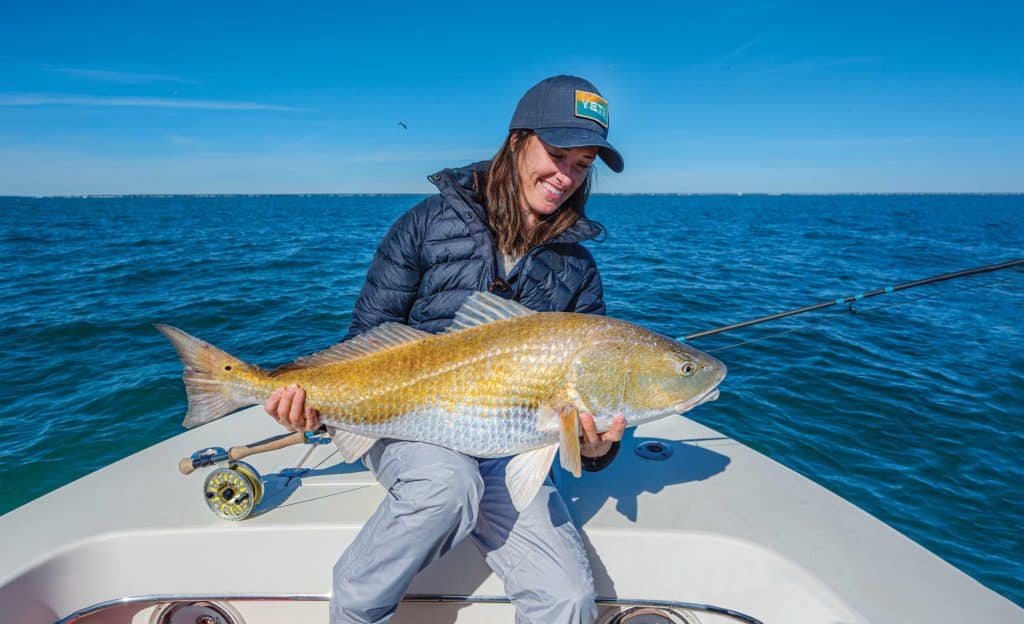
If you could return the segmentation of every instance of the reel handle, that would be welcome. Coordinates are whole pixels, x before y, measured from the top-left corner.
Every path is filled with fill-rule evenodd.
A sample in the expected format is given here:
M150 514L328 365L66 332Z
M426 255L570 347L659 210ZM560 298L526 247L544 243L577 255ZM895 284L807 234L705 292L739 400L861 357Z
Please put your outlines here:
M180 459L178 467L180 472L184 475L189 475L198 467L205 465L202 460L193 460L187 457ZM212 458L209 463L213 463Z
M239 460L254 454L276 450L304 442L306 438L305 432L297 431L279 435L246 445L235 446L226 451L222 449L213 449L208 453L200 452L191 457L182 458L178 465L179 471L184 475L190 474L198 468L212 465L225 460Z

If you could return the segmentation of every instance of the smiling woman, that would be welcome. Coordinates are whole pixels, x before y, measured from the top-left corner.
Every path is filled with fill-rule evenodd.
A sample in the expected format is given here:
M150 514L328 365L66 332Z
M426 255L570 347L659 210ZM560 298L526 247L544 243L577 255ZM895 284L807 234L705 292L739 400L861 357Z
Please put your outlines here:
M568 76L557 76L538 83L523 96L510 123L510 134L489 166L485 184L476 183L483 187L490 225L498 248L506 257L509 267L530 248L561 234L583 216L590 188L590 167L597 154L615 172L623 171L623 158L607 141L609 119L607 102L588 81Z
M594 259L581 243L600 234L603 228L585 217L591 167L598 155L614 172L623 170L622 156L608 143L608 104L591 82L572 76L555 76L537 84L520 99L502 147L493 160L430 175L439 192L401 216L381 242L355 306L349 339L385 323L399 323L434 334L449 327L463 303L477 291L488 291L539 312L604 313L603 286ZM469 536L499 576L522 621L586 623L597 617L593 579L580 536L560 495L548 477L528 505L512 505L516 498L505 482L522 471L510 456L481 458L432 444L383 438L360 448L364 463L390 492L336 564L331 610L333 622L382 622L388 620L419 571ZM605 414L599 428L580 395L574 391L576 404L560 452L569 453L575 467L597 472L613 461L626 424L623 414ZM265 405L266 411L289 429L312 430L319 426L320 415L307 402L304 388L293 385L275 390ZM462 407L456 407L443 419L448 422ZM515 400L503 393L499 402ZM541 413L535 403L525 409Z
M487 216L499 251L510 259L507 270L530 248L562 233L574 224L583 214L590 187L590 167L597 152L595 147L564 149L545 144L532 130L519 129L512 131L491 163L485 180L476 179L475 186L484 188L486 205L490 206Z
M523 202L527 219L526 227L531 230L545 217L552 215L559 208L566 197L573 195L583 182L588 180L588 174L598 148L590 147L565 150L545 144L534 135L523 141L516 141L516 146L523 151L520 175L520 183L523 189Z
M565 197L574 193L587 178L587 174L597 153L597 148L581 148L570 150L563 150L544 144L534 136L529 138L521 148L524 152L523 161L524 169L521 173L525 196L524 200L529 210L528 216L532 218L527 227L532 227L543 217L551 214L558 208Z

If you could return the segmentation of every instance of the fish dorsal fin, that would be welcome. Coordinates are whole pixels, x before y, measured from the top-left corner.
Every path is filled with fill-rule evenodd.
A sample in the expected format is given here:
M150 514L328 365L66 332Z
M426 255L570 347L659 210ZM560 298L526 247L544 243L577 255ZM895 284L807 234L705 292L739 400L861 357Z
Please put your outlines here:
M399 323L392 323L383 324L353 338L339 343L325 350L297 359L292 363L274 370L270 375L277 375L284 372L321 365L342 362L389 348L419 341L434 335Z
M486 292L474 292L462 305L458 310L451 325L447 328L446 332L453 332L496 321L536 314L537 312L517 302L504 299L496 295Z

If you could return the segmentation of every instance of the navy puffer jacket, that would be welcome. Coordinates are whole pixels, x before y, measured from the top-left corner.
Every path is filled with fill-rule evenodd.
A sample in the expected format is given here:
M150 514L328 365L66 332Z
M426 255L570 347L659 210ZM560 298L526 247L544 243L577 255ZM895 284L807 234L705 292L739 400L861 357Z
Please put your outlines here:
M602 282L593 257L580 243L603 233L603 227L585 218L557 237L528 251L507 276L507 286L497 281L498 256L483 207L473 200L472 181L474 172L486 173L488 161L457 169L445 169L427 178L441 191L414 207L397 220L380 244L369 269L365 283L355 305L347 339L385 322L399 322L435 334L450 324L458 309L472 292L489 290L502 297L513 299L536 311L567 311L604 314Z

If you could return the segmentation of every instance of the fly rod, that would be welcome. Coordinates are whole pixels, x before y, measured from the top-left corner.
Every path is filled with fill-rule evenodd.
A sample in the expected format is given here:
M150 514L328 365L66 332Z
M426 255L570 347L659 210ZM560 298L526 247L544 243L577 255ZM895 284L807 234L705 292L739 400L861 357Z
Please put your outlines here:
M762 323L838 305L851 304L864 299L952 279L1010 268L1024 264L1024 259L1016 259L1010 261L943 274L885 287L859 294L839 298L738 323L719 327L687 335L682 340L689 341Z
M326 428L321 426L317 431L309 432L298 431L280 434L260 441L238 446L234 446L227 450L217 447L210 447L197 451L190 457L181 459L178 464L180 472L184 475L188 475L199 468L210 466L220 463L240 460L251 455L280 449L301 443L318 444L317 435L326 432Z

